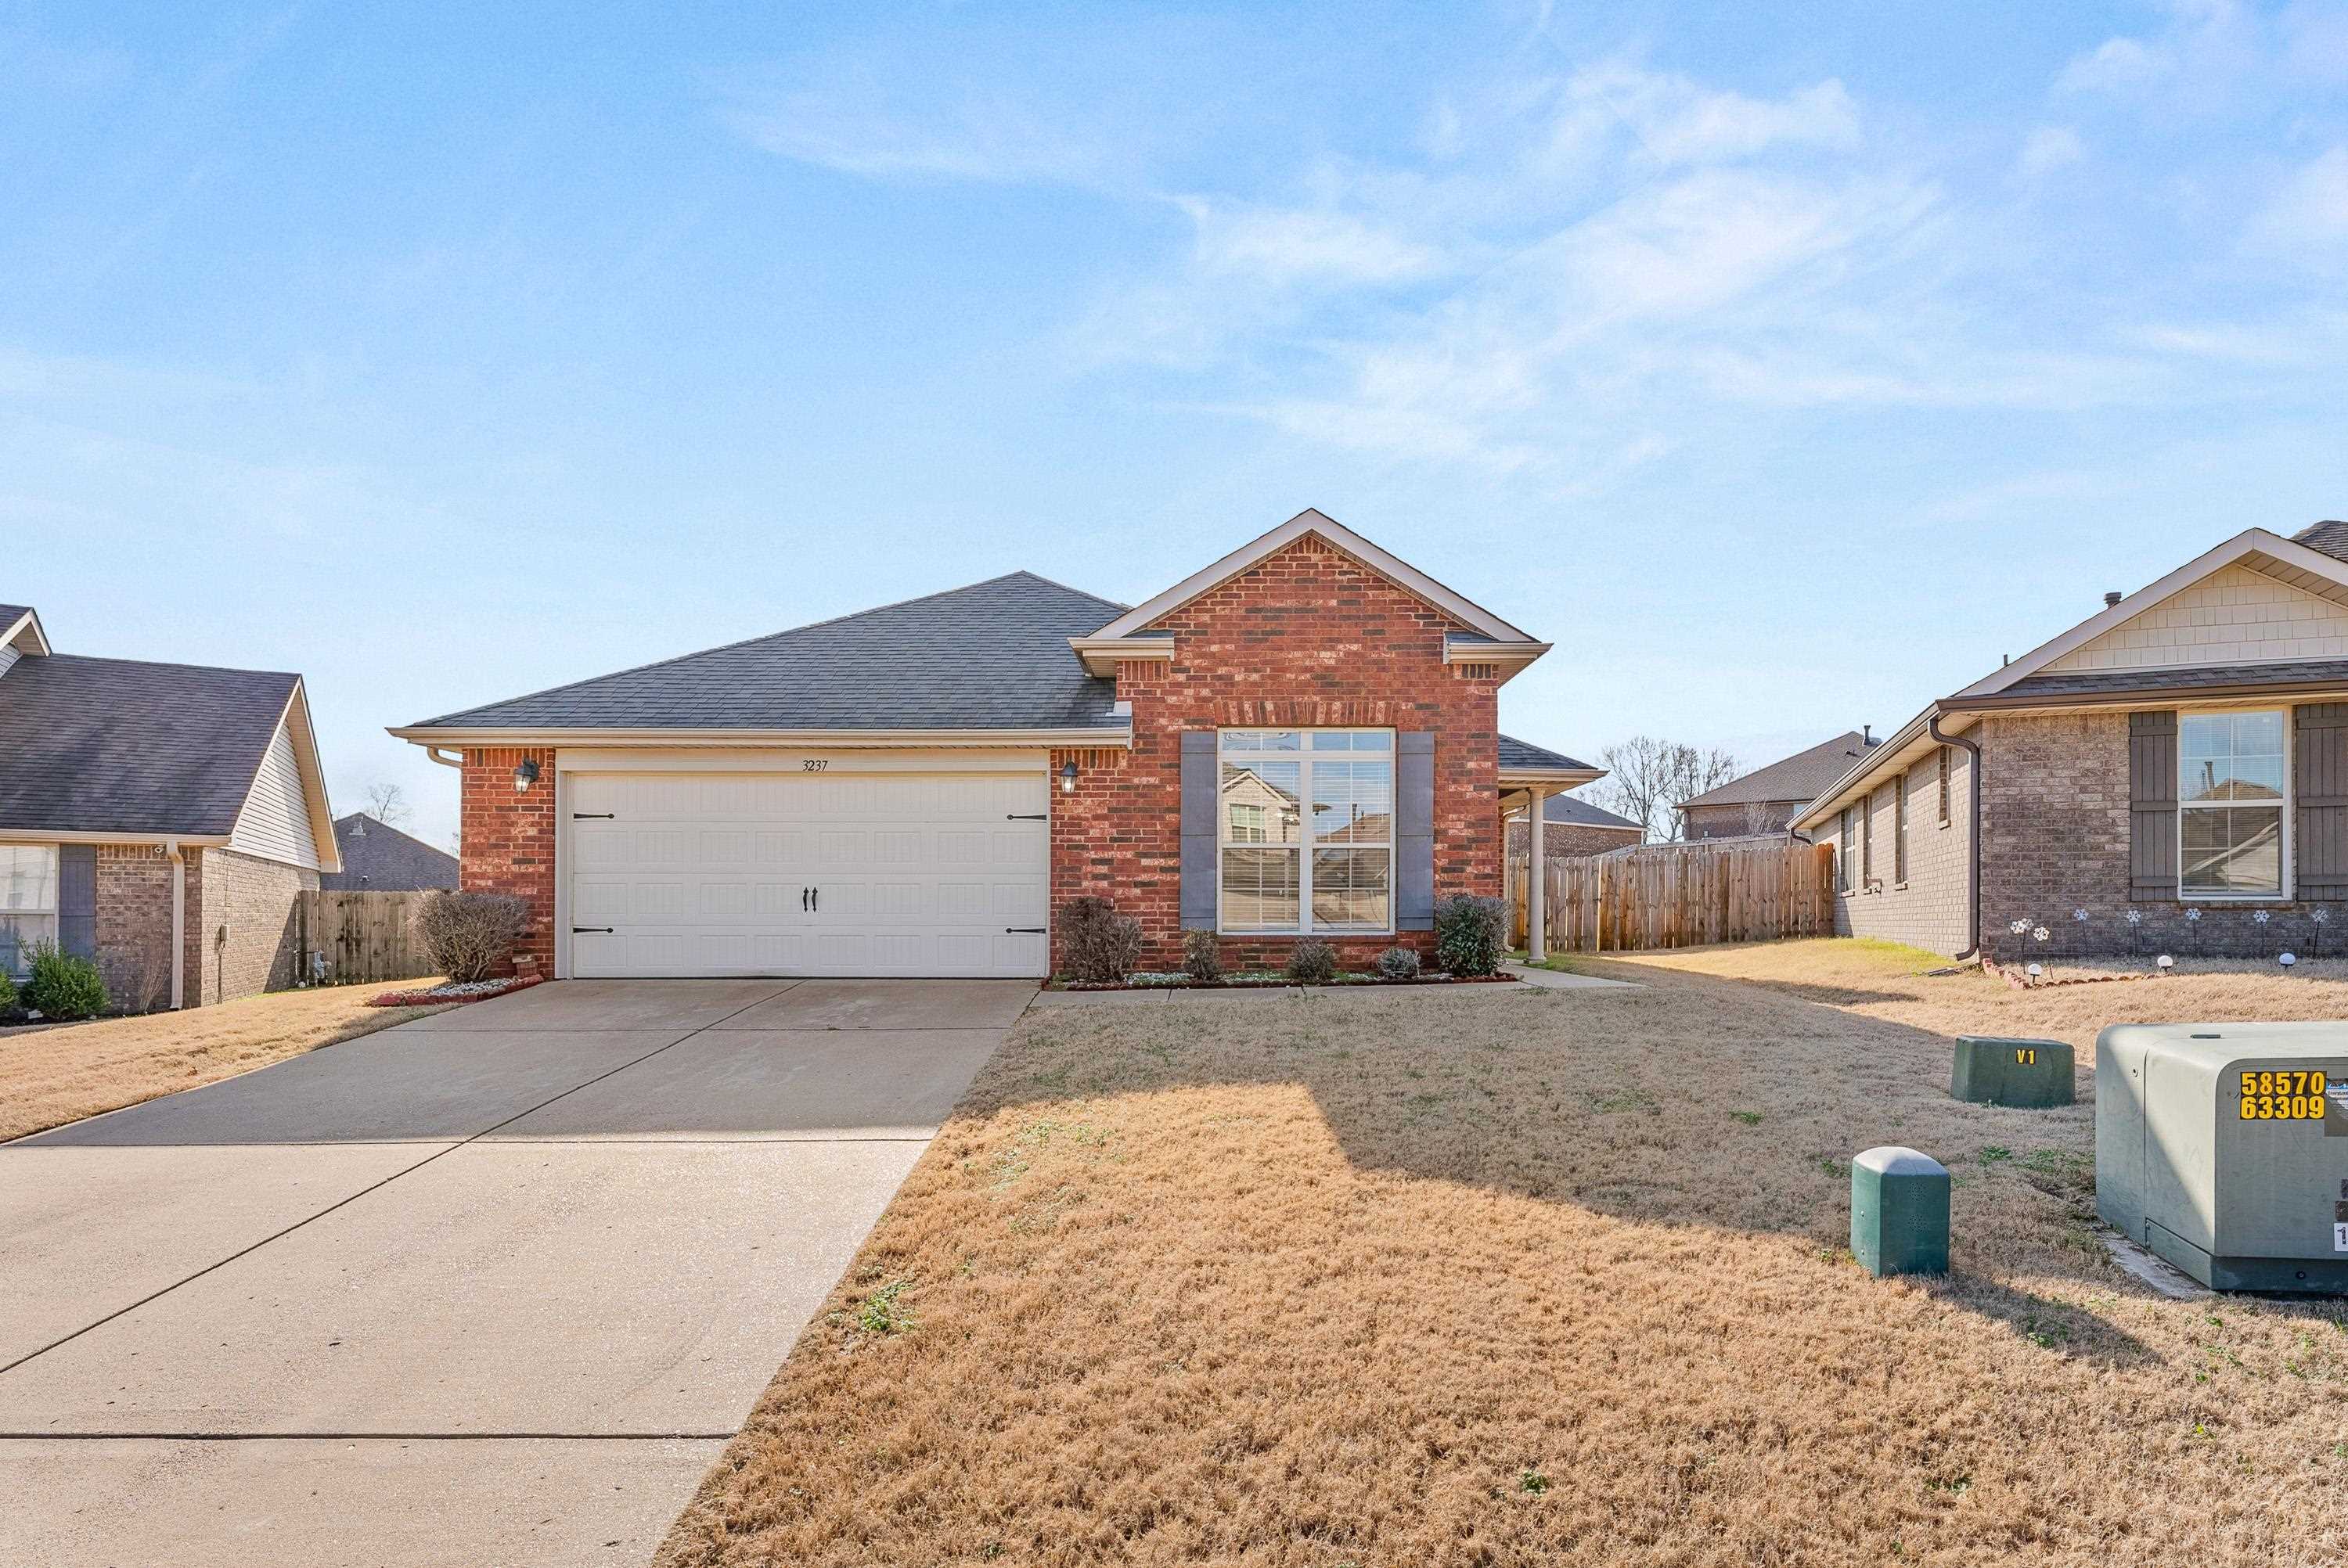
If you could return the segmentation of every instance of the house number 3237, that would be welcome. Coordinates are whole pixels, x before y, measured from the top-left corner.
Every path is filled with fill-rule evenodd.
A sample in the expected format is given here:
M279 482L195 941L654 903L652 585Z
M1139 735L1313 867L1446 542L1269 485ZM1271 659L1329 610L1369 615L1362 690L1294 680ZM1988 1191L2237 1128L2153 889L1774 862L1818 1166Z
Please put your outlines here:
M819 773L826 771L829 765L829 759L802 759L802 770L810 773Z

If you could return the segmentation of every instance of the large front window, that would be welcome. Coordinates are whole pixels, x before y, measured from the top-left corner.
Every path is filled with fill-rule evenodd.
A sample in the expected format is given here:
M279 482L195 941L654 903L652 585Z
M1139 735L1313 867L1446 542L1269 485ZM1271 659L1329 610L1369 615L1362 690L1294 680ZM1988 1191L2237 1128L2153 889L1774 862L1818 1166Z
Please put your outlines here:
M1229 730L1221 733L1219 810L1220 929L1234 932L1382 933L1392 929L1394 799L1393 732L1385 730Z
M2187 897L2280 897L2283 890L2287 767L2284 712L2278 711L2181 714L2178 720L2180 891Z
M53 845L0 845L0 973L24 974L32 947L57 940L58 851Z

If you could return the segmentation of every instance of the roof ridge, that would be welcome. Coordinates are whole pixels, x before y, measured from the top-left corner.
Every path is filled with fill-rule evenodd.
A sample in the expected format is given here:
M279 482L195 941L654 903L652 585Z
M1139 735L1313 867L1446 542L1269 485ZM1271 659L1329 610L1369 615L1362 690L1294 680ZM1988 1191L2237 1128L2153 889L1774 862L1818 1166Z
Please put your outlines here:
M768 642L783 637L839 624L1023 578L1104 604L1113 603L1021 569L984 579L924 594L675 655L458 710L417 722L417 727L447 723L491 708L499 708L673 665L695 659Z
M298 682L304 679L300 671L255 669L239 666L221 666L170 661L138 660L104 655L54 653L45 657L55 661L90 664L128 665L156 669L271 677Z

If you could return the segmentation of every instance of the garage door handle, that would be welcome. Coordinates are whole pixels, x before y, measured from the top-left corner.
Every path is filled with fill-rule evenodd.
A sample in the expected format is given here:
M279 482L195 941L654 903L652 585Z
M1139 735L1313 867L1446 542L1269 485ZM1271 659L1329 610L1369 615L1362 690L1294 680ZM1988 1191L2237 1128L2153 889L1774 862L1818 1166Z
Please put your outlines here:
M1049 817L1045 814L1006 814L1005 820L1020 820L1046 821Z
M614 928L610 927L571 927L572 934L614 934Z
M615 820L615 814L592 814L572 813L572 820Z
M1046 927L1005 927L1005 934L1046 934Z

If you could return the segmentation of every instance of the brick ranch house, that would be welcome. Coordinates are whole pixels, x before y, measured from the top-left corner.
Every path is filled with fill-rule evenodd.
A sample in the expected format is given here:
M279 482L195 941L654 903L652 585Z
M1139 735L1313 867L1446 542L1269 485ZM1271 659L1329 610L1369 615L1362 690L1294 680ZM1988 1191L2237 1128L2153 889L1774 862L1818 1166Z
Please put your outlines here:
M1880 743L1865 729L1851 731L1737 777L1680 804L1685 840L1700 841L1782 833L1819 792L1849 773L1856 763Z
M1646 830L1639 824L1580 797L1569 794L1551 795L1544 804L1544 854L1550 859L1581 858L1642 844ZM1512 863L1526 854L1529 835L1528 812L1520 809L1509 813L1507 832L1507 852Z
M293 983L294 896L340 866L304 682L298 675L57 654L31 608L0 605L0 969L21 976L30 948L43 942L98 962L116 1006L134 1010L218 1001Z
M2348 930L2348 523L2324 521L2287 538L2260 528L2243 531L2133 595L2108 594L2101 612L1919 713L1805 805L1794 827L1838 849L1837 929L1964 956L1977 949L2003 963L2045 955L2334 953Z
M1328 938L1354 968L1396 942L1430 953L1437 897L1500 892L1504 814L1601 774L1581 762L1499 734L1498 689L1550 647L1317 512L1309 510L1136 608L1097 598L1025 572L393 730L461 772L461 885L521 896L532 913L518 966L562 978L767 974L1042 977L1056 966L1056 913L1076 896L1097 894L1142 922L1146 968L1179 967L1186 929L1216 929L1231 965L1280 964L1301 935Z

